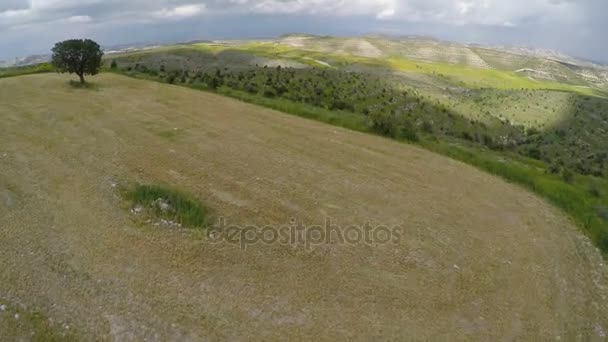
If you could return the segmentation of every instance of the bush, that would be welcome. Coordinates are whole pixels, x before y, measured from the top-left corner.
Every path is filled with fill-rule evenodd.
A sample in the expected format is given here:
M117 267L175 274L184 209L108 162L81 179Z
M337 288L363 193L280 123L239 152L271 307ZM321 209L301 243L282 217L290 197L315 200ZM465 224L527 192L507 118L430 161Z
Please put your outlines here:
M600 186L596 183L595 183L591 185L589 189L589 193L594 197L598 198L602 196L601 189L600 191Z
M604 207L601 207L597 209L598 216L604 220L604 221L608 221L608 208ZM606 231L607 233L608 231L608 230Z
M530 158L537 160L541 160L542 158L542 153L539 148L535 147L533 147L528 149L527 154Z
M418 142L420 139L413 125L406 123L400 127L400 132L399 136L404 139L411 142Z
M277 95L276 94L273 89L269 88L266 88L263 93L263 96L269 98L273 98Z
M561 176L564 181L568 183L572 183L574 179L574 173L568 169L566 168L565 167L562 171Z
M422 125L422 131L428 134L432 134L433 132L433 124L429 121L427 121L425 120Z

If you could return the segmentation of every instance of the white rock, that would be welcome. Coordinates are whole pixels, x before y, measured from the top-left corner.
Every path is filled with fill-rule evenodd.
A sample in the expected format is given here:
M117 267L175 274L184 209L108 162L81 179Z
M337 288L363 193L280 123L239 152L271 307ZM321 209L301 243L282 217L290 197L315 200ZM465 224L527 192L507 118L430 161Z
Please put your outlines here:
M14 317L17 321L20 317L20 315L19 314L15 314Z
M2 312L6 311L6 306L4 305L0 305L0 312Z

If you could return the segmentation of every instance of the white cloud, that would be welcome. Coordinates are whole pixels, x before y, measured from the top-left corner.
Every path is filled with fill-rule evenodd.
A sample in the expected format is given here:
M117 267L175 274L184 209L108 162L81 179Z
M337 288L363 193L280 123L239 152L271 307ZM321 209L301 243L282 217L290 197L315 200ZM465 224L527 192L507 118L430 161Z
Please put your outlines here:
M79 16L72 16L67 19L68 22L73 23L84 23L92 21L92 19L90 16L86 15L83 15Z
M364 16L384 20L404 20L412 22L426 22L463 25L472 24L507 26L515 26L534 17L538 20L561 20L570 22L584 19L584 10L591 2L604 0L455 0L0 0L0 16L5 17L29 14L29 20L44 20L51 16L61 17L80 16L88 16L92 18L130 13L136 18L147 12L158 18L185 18L199 15L207 11L250 13L337 16ZM0 28L6 23L0 22Z
M23 17L27 16L30 12L31 11L27 9L23 9L21 10L8 10L1 12L0 13L0 18L16 18Z
M195 16L200 14L204 12L207 7L203 4L187 4L189 5L184 5L168 9L164 8L158 11L153 12L154 16L165 18L183 18Z
M530 40L530 36L541 42L551 40L557 45L566 43L562 36L569 33L573 46L589 46L589 50L597 51L608 59L603 34L608 28L604 15L608 12L608 0L0 0L0 53L6 54L7 39L15 32L31 30L32 36L39 37L41 32L57 35L70 34L69 30L76 27L84 32L102 35L113 32L113 36L124 36L125 41L136 41L149 30L175 20L187 21L204 15L208 20L196 21L200 24L215 18L229 18L206 28L204 32L221 31L220 35L236 37L244 33L249 36L282 33L300 29L297 22L315 21L315 33L357 32L391 30L407 34L409 27L426 27L429 35L456 36L455 30L475 30L472 38L508 32L514 32L520 36L523 43ZM188 26L176 29L164 27L161 29L189 35ZM116 25L129 30L127 34L117 32ZM580 39L580 32L584 32L586 41ZM142 25L148 25L142 32L137 31ZM257 22L261 15L267 16L263 21ZM278 32L273 28L281 26L283 32ZM488 28L480 29L477 25L484 25ZM341 26L335 26L335 22L342 22ZM250 26L241 26L246 21ZM356 20L349 19L356 16Z
M240 6L244 6L255 12L275 14L281 13L292 14L323 15L335 15L339 16L360 15L367 15L382 18L390 17L395 13L398 0L294 0L233 0L232 3Z

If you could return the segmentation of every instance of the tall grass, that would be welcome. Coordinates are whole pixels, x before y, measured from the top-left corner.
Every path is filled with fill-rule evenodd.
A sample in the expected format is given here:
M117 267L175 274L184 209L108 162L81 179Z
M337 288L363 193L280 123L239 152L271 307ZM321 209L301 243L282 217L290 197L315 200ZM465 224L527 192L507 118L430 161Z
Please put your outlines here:
M125 191L125 197L129 200L136 206L140 206L150 211L157 216L180 224L183 226L193 228L203 228L207 226L208 222L208 211L200 202L193 197L178 190L169 187L158 185L138 185ZM162 208L159 203L167 204L168 208Z

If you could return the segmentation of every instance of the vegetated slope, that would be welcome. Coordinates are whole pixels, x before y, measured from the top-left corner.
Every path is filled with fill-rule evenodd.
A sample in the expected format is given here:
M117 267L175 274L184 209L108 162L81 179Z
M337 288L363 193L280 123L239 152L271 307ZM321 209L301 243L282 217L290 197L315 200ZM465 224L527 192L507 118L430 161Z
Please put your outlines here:
M276 40L276 42L300 49L307 49L321 51L327 53L344 53L363 57L384 58L396 56L418 61L450 64L485 69L493 69L516 72L522 75L537 80L557 81L562 83L578 85L592 85L604 87L608 84L608 68L581 61L560 54L541 54L534 51L522 49L511 49L478 45L469 45L435 40L431 38L415 36L398 37L382 36L373 36L348 38L289 35Z
M25 66L5 68L0 68L0 78L12 77L30 74L46 73L54 71L54 68L48 63Z
M216 92L284 111L360 131L373 132L393 138L419 142L426 147L467 162L525 186L542 195L569 213L588 234L602 251L608 254L608 232L606 211L608 207L608 183L605 178L608 174L608 142L604 133L608 131L608 102L604 97L581 94L576 88L558 83L545 83L555 88L549 90L538 88L543 84L522 83L520 77L497 73L499 79L467 70L464 75L470 80L468 84L457 83L442 74L419 73L418 69L433 68L431 64L424 66L403 61L396 61L407 68L413 68L414 72L395 72L366 60L337 59L330 61L337 66L325 67L289 68L227 63L222 68L220 55L226 53L250 57L261 53L268 58L297 58L318 61L341 57L319 55L304 51L282 50L274 51L264 44L237 49L205 45L121 56L115 59L116 71L129 75ZM478 88L470 84L480 82L492 84L505 77L515 84L525 85L532 88L510 89ZM181 58L186 51L192 69L163 63L175 56ZM555 91L561 87L571 91ZM201 60L212 61L206 65Z
M600 255L564 215L533 195L474 168L409 145L272 111L212 94L108 74L97 76L95 89L71 89L64 77L48 74L0 80L0 119L0 269L0 302L30 310L41 310L56 323L56 328L73 330L95 339L286 339L381 339L406 337L416 339L602 339L608 330L607 271ZM282 225L295 218L309 224L322 224L327 217L340 226L371 224L402 225L402 238L398 244L376 245L323 244L308 251L301 246L255 245L244 251L233 245L208 243L200 234L135 224L130 213L122 208L115 184L134 181L171 184L202 200L214 214L235 224ZM16 322L13 316L0 312L0 339L12 339L8 332L28 334L31 326Z

